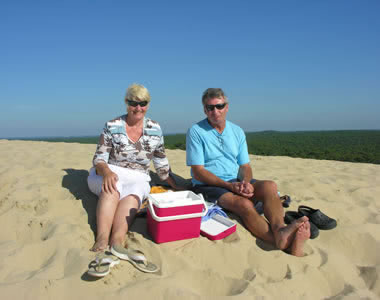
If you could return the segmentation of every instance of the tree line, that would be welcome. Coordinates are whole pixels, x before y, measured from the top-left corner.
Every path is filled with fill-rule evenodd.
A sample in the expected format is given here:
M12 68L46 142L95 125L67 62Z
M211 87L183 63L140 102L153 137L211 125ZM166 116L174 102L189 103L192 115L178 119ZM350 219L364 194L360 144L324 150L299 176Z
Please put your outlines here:
M285 156L305 158L331 160L366 163L380 164L380 130L342 130L338 131L309 131L287 132L270 131L256 132L250 132L246 133L249 154L269 156ZM99 137L72 137L62 138L58 137L56 138L45 138L23 139L24 140L35 140L39 141L81 143L88 144L97 144ZM186 134L164 135L165 147L169 149L177 149L186 150Z
M289 132L267 131L246 133L249 154L269 156L284 156L317 159L356 162L380 164L380 130L348 130L346 131L307 131ZM169 149L186 149L186 136L183 134L165 136L165 147Z

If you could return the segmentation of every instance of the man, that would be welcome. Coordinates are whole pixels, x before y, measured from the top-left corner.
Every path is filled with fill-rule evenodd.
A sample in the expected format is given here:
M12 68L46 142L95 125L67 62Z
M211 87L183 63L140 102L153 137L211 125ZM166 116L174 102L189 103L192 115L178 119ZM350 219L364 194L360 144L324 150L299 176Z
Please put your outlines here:
M195 192L204 194L208 201L213 202L217 201L220 206L240 216L248 230L256 237L272 244L278 248L296 256L304 256L303 249L305 241L310 237L310 224L307 217L300 218L288 226L284 225L284 211L277 192L277 186L273 181L252 179L252 171L250 164L247 145L244 131L238 126L226 120L226 115L229 108L228 100L221 88L209 88L203 93L202 102L207 118L192 126L187 133L186 143L187 165L191 167L192 181ZM259 215L253 205L258 201L262 201L265 218Z

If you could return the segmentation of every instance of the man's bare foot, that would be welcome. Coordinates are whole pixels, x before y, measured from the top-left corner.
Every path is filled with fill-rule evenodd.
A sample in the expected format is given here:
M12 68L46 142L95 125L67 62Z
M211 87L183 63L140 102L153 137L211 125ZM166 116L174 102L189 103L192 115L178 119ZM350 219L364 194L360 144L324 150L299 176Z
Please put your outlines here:
M309 220L306 216L304 216L292 222L292 223L279 229L277 233L275 233L275 240L277 248L282 250L286 249L291 245L297 231L299 227Z
M304 223L298 228L293 241L290 248L290 254L294 255L299 257L304 256L303 248L305 243L310 237L310 224L308 221Z
M102 236L98 236L93 246L90 250L95 252L102 251L106 249L108 245L108 237Z

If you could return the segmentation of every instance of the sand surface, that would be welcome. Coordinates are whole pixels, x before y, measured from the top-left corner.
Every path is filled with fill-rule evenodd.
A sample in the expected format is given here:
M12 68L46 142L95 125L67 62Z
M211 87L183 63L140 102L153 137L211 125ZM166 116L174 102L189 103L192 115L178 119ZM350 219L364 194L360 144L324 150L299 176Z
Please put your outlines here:
M129 244L144 251L147 257L161 267L159 274L146 274L140 272L127 262L123 261L105 278L94 280L86 275L87 268L94 255L89 249L94 242L96 197L88 189L86 180L95 149L95 145L0 140L0 299L127 299L210 299L228 296L239 299L380 299L380 165L301 159L295 158L250 156L255 178L275 180L282 194L289 194L293 200L288 210L296 210L300 204L317 208L337 219L338 228L328 231L321 231L318 238L308 241L305 251L307 255L301 258L293 257L270 247L257 240L238 222L236 234L225 240L212 242L205 237L156 245L147 233L145 217L136 219L128 239ZM185 165L185 152L180 150L166 150L174 173L185 178L190 178L190 170Z

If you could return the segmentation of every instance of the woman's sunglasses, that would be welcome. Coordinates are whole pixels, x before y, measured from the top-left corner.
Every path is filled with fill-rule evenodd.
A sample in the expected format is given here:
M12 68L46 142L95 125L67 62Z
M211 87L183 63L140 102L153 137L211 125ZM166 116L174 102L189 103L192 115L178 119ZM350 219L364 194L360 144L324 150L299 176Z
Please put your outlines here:
M140 105L140 107L145 107L148 103L148 101L141 101L127 100L128 105L134 107L138 107L136 106Z
M216 108L219 110L225 109L224 108L227 104L228 103L224 103L222 104L210 105L206 105L206 107L207 111L211 112L212 111Z

